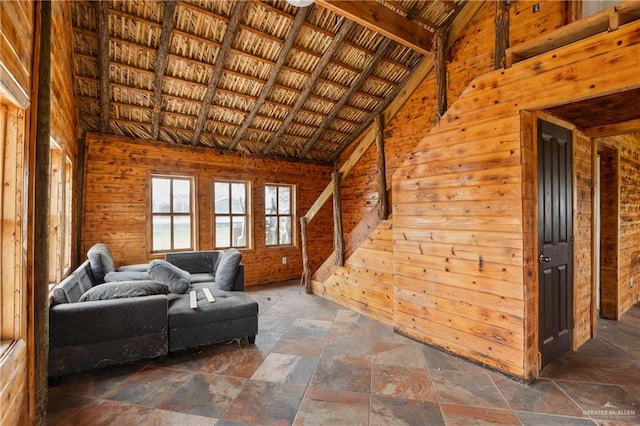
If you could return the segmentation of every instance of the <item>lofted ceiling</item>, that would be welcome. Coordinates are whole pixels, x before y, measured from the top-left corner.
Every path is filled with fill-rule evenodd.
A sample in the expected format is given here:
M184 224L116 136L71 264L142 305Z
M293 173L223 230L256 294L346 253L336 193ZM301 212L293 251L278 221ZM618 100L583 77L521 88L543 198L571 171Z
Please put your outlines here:
M108 0L110 1L72 1L76 92L81 131L111 134L175 144L201 146L253 155L267 155L292 159L330 162L351 142L368 127L395 97L431 48L432 39L438 28L448 23L461 7L463 0L332 1L318 0L309 7L296 7L283 0L257 1L199 0L177 1Z

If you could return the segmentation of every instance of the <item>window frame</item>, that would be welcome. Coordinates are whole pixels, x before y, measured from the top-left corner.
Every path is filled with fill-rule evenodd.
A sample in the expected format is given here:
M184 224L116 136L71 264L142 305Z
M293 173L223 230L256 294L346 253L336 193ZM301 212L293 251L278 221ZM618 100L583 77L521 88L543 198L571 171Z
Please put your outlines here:
M212 244L215 250L223 250L231 248L235 248L239 250L248 250L252 248L252 203L252 182L246 180L218 179L213 178L212 183L211 191L212 195L212 206L211 210L212 216ZM228 209L229 213L216 213L216 184L228 184L229 195L233 184L241 184L245 186L245 205L244 207L245 213L241 214L237 213L233 213L232 204L232 196L229 197ZM216 226L216 218L221 216L229 217L229 223L232 224L234 217L244 217L245 221L245 238L246 244L243 246L233 245L233 233L229 231L229 241L230 245L226 246L219 246L217 241Z
M295 184L279 183L265 183L263 195L264 195L264 230L264 243L266 248L297 247L297 210L296 212L297 189ZM277 234L276 238L278 242L277 244L268 244L267 239L267 219L276 217L276 223L279 224L282 217L289 217L291 226L290 233L290 243L280 243L280 227L276 226ZM283 214L279 213L280 208L279 201L279 195L280 188L288 188L290 192L289 203L289 214ZM266 192L268 187L276 187L276 214L268 214L267 209Z
M195 176L191 175L164 173L149 173L148 209L149 221L147 238L148 244L148 251L150 255L158 255L170 252L193 251L197 249L197 206L196 202L197 198L197 181ZM153 179L170 179L170 193L169 198L170 212L153 212ZM170 248L154 249L154 216L170 217ZM184 180L189 182L189 203L190 211L186 213L173 211L174 206L173 197L173 180ZM175 248L174 235L174 217L190 217L190 243L188 248Z

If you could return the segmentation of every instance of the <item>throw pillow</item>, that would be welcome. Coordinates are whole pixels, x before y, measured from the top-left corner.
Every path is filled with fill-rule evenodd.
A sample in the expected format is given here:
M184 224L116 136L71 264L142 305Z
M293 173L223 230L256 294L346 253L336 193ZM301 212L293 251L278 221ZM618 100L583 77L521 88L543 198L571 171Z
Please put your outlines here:
M167 285L156 281L143 280L137 281L127 281L107 283L96 286L90 289L80 297L79 302L124 298L144 296L169 293L169 289Z
M127 271L123 272L116 271L110 272L105 275L104 279L106 283L113 282L126 281L147 280L151 280L150 275L146 272L139 272Z
M189 272L185 271L166 261L157 259L152 261L149 265L148 272L152 279L167 284L171 293L185 293L188 291L190 283L190 276Z
M96 284L103 283L105 274L115 271L115 266L112 255L108 246L103 243L97 243L90 248L87 254L89 260L92 273Z
M232 291L234 288L235 280L237 273L238 267L242 259L242 254L236 249L232 248L221 253L219 257L219 261L215 275L215 282L218 288L222 290Z

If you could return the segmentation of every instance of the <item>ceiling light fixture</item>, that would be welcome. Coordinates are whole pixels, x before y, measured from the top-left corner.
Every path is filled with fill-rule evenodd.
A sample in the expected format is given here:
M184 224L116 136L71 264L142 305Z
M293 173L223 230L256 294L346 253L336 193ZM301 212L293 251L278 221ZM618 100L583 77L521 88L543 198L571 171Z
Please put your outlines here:
M286 0L288 3L296 7L306 7L314 3L314 0Z

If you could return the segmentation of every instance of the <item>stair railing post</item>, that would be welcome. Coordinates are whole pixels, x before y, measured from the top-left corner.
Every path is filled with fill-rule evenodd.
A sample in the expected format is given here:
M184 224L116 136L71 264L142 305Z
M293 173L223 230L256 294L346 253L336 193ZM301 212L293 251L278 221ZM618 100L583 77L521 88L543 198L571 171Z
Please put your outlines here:
M344 266L344 241L342 225L341 199L340 190L340 185L342 176L342 172L332 172L333 187L333 205L334 227L334 238L335 264L338 266Z

